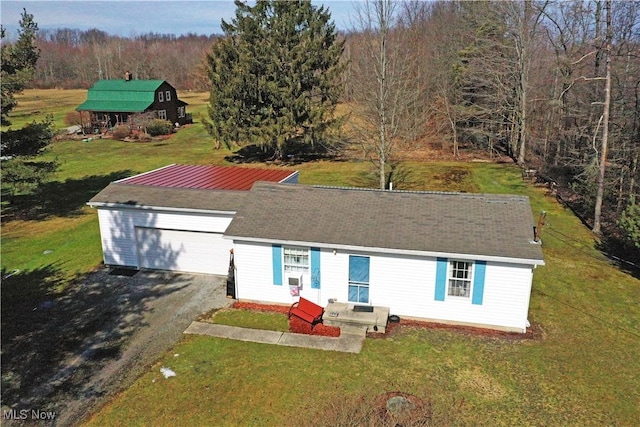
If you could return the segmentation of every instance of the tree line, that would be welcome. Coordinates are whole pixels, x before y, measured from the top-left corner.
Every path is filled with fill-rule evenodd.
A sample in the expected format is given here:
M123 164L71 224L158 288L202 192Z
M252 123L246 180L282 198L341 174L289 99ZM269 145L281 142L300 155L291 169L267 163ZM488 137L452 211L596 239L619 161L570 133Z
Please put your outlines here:
M130 71L136 79L160 79L169 81L172 85L180 90L207 90L209 85L206 79L206 73L202 67L205 56L217 37L191 34L177 36L168 34L150 33L128 38L110 35L99 29L83 30L65 28L39 31L36 43L40 51L40 56L31 86L35 88L88 88L98 79L122 79L126 70Z
M536 169L539 178L556 182L567 200L598 233L604 228L616 234L620 229L640 243L640 211L638 207L640 164L640 1L599 0L517 0L506 2L438 1L434 2L379 0L355 3L350 30L340 33L331 22L329 10L312 6L309 1L285 2L258 0L252 7L238 1L236 17L222 26L226 33L218 37L147 35L130 38L113 37L99 30L81 31L63 29L40 33L36 41L41 53L32 83L35 87L87 87L99 78L120 78L124 70L131 70L137 78L161 78L169 81L180 90L209 90L212 98L206 127L217 141L240 146L255 142L283 157L306 146L326 147L338 142L357 148L375 165L381 188L386 188L401 165L400 153L428 140L457 157L463 150L479 150L491 155L508 155L524 169ZM352 112L348 120L328 120L338 100L346 104ZM276 40L261 45L255 40ZM330 130L341 130L339 139ZM231 123L245 123L241 130Z

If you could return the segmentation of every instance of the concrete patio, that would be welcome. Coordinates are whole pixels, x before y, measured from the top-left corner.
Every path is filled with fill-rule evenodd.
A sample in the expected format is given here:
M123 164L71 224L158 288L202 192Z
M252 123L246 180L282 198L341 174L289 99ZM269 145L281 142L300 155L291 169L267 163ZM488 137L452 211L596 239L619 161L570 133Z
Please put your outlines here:
M339 327L342 334L368 332L385 333L390 311L389 307L357 305L359 304L348 303L330 302L325 309L323 317L323 325Z

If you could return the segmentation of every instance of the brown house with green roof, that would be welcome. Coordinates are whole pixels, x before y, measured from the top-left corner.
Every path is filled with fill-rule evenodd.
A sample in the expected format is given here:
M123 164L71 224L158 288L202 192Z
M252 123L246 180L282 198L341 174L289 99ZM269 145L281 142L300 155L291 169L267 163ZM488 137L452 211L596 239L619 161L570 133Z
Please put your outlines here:
M176 89L164 80L136 80L131 78L130 74L126 74L124 79L98 80L88 91L87 100L76 108L77 111L88 111L90 115L90 125L95 128L110 128L122 124L130 123L132 118L136 115L149 114L154 117L183 125L191 122L191 118L186 111L187 103L180 100L177 95Z

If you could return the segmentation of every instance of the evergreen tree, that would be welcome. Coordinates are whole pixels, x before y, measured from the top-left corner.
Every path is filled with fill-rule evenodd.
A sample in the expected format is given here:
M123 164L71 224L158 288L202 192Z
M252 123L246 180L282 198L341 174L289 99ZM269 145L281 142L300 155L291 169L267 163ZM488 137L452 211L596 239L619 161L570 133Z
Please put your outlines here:
M9 125L8 115L17 104L13 95L21 92L33 77L37 61L40 53L35 44L38 28L37 24L33 20L33 15L28 14L24 8L21 17L18 41L13 44L8 44L2 43L1 52L1 75L0 79L1 91L1 117L2 125ZM5 36L5 28L0 29L2 39L4 40Z
M55 169L55 163L33 161L32 159L44 150L50 143L53 136L52 123L52 118L49 117L41 123L33 122L17 130L10 129L1 133L0 144L2 157L1 177L3 185L1 195L3 199L11 201L14 196L36 190L41 183L46 180ZM0 29L3 42L1 49L1 117L2 125L9 125L8 115L17 105L14 95L22 91L33 77L40 52L35 43L37 35L38 27L33 19L33 15L29 14L23 9L20 24L19 37L14 44L4 44L5 28Z
M212 86L210 96L208 131L217 141L229 146L234 145L255 144L273 152L275 157L282 158L288 144L295 141L313 145L326 140L328 133L337 123L334 113L341 91L339 79L344 68L340 61L344 42L338 41L335 26L330 20L330 13L323 8L314 8L309 0L286 1L258 0L253 7L236 0L236 17L229 23L222 21L222 28L226 37L215 44L207 58Z
M626 242L628 243L630 247L634 247L640 250L640 205L632 203L623 211L619 220L618 224L624 233Z

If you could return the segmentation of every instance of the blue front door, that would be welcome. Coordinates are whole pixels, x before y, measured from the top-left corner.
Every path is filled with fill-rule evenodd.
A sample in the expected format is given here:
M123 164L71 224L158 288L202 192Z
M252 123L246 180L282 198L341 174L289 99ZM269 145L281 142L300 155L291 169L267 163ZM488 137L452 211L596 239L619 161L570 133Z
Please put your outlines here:
M369 304L369 282L370 258L365 256L361 256L349 255L349 277L348 300L350 302Z

